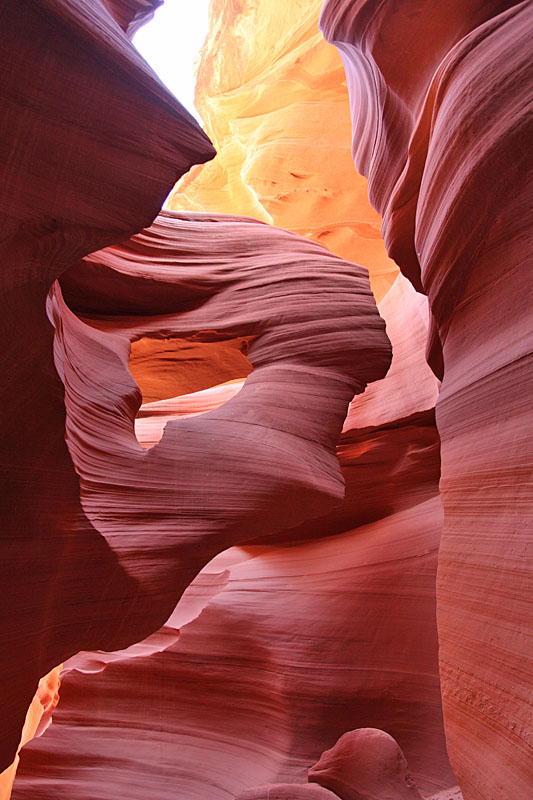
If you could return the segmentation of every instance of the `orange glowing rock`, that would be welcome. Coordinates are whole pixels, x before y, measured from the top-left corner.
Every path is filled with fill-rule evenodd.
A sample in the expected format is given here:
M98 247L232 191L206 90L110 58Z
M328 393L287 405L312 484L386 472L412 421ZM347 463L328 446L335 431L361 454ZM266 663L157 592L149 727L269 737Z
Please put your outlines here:
M322 0L288 3L284 0L263 0L234 4L216 0L211 4L209 33L199 63L195 101L219 155L207 166L196 167L180 180L168 201L168 208L179 210L213 211L249 215L297 232L324 245L339 255L369 268L372 288L378 300L387 292L399 269L387 256L380 233L381 220L368 201L366 180L355 172L350 154L351 130L349 102L341 59L333 46L325 42L317 25Z
M0 800L9 800L12 788L20 758L18 751L31 740L43 734L52 721L52 713L58 702L59 696L60 675L62 664L53 669L39 681L37 691L28 709L17 754L12 764L0 774Z

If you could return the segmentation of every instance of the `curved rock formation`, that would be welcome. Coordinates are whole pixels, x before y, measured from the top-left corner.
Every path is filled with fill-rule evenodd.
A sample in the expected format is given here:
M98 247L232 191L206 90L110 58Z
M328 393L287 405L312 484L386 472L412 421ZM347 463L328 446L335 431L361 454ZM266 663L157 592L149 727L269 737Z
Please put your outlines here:
M194 544L190 564L196 563L195 550L213 553L229 544L293 525L341 500L344 489L333 452L351 395L386 372L390 356L383 323L376 312L364 270L293 234L247 219L166 214L130 243L95 254L65 275L65 299L72 305L77 274L85 287L104 266L140 304L147 296L149 313L157 290L165 316L144 316L140 306L136 317L78 319L66 306L57 290L51 302L56 328L56 364L65 381L68 444L81 480L82 501L86 511L118 550L126 500L120 498L130 483L141 501L140 487L159 482L161 502L154 493L135 526L129 516L125 558L141 557L145 545L134 546L136 527L143 542L156 516L155 531L171 525L174 547L183 535ZM250 342L247 356L254 369L242 390L225 406L200 419L168 425L156 452L140 453L133 437L132 421L140 397L126 367L130 340L163 336L209 343L245 336ZM192 521L186 509L203 508L197 534L191 538ZM249 487L246 504L228 502L241 484ZM184 471L173 506L174 470ZM175 596L176 565L168 575L170 597ZM98 296L86 293L85 306L97 311ZM257 503L253 501L254 483L261 484ZM247 455L253 451L256 467L251 471ZM182 306L180 313L168 314L172 304ZM204 254L207 240L211 253L208 265ZM209 497L204 496L206 480L212 485ZM116 374L114 389L110 369L114 361ZM109 481L109 468L114 469L115 483ZM279 506L266 509L276 496ZM107 413L107 425L97 423ZM171 462L173 475L164 476ZM202 554L195 573L206 559ZM156 594L165 594L159 582ZM292 498L287 506L287 486ZM234 473L228 474L228 458Z
M380 233L381 220L368 202L366 180L354 172L350 154L351 129L347 91L341 61L334 47L325 42L316 25L323 0L292 1L261 0L232 3L216 0L211 3L209 31L197 72L196 103L219 155L209 166L195 168L181 180L167 202L170 209L208 211L250 215L297 232L324 245L339 256L362 264L369 269L372 288L378 300L386 293L397 273L397 266L387 256Z
M406 759L393 737L381 730L367 728L348 732L341 737L334 747L322 754L321 758L309 771L309 780L335 792L343 800L423 800L410 773Z
M351 100L356 165L369 179L370 200L383 215L387 248L414 285L428 294L433 323L428 349L431 365L444 378L436 415L442 442L441 493L445 514L439 566L438 609L441 669L448 751L467 800L508 800L529 795L533 781L531 742L531 649L528 636L532 619L528 525L532 461L528 397L532 388L529 283L526 267L531 220L530 145L533 135L530 112L532 3L503 1L447 3L436 17L434 3L414 0L399 5L367 0L327 0L320 23L328 40L337 44L345 65Z
M184 637L170 620L157 634L114 655L88 654L69 664L63 687L61 708L47 737L26 748L14 796L93 797L96 776L82 765L101 759L100 788L117 798L123 795L131 748L139 755L135 792L163 796L177 782L183 797L205 797L206 757L220 798L256 783L300 776L340 734L358 725L391 726L411 759L420 784L430 789L452 783L444 747L436 663L433 586L441 513L435 497L438 471L438 443L431 414L435 380L419 372L420 396L414 397L405 378L396 378L402 390L381 414L367 416L354 405L339 453L348 485L348 498L337 515L281 536L286 540L342 533L351 548L333 538L329 556L315 579L323 590L308 589L300 564L317 559L309 543L292 548L288 574L281 550L259 551L259 581L250 565L249 594L262 602L242 606L242 590L220 592L221 603L208 603L218 621L213 629L201 616L184 629L196 635ZM276 409L286 425L299 418L303 434L319 429L305 418L326 418L330 452L338 436L348 400L360 384L344 383L362 356L369 377L383 374L389 357L380 322L374 312L376 346L366 352L351 352L350 340L366 343L350 285L360 290L363 273L312 244L250 221L163 214L155 226L128 244L91 257L62 276L63 291L73 314L56 288L49 307L57 326L56 360L67 386L69 445L81 477L84 512L111 545L119 569L136 577L136 588L117 586L110 602L124 629L107 624L107 639L85 625L78 647L95 640L101 648L113 640L124 647L144 630L149 634L177 591L178 579L184 587L212 549L193 546L186 552L187 568L177 575L167 542L153 539L185 497L185 487L163 482L149 493L162 512L155 521L143 515L140 488L145 473L161 479L175 459L168 426L162 442L145 456L133 438L133 419L140 397L127 371L128 362L149 398L136 425L171 407L171 418L211 407L212 400L161 399L164 390L151 379L150 365L164 356L183 362L183 342L193 345L206 367L206 382L237 377L233 367L216 356L227 343L246 344L247 356L236 370L251 362L256 369L238 395L215 413L214 425L244 419L252 390L254 426L269 409L256 401L270 356L290 363L287 397L276 390L275 405L304 390L308 372L314 404L297 399L294 410ZM252 720L246 706L235 716L231 739L206 752L205 744L227 726L227 682L247 673L246 664L235 666L244 649L234 630L234 618L240 619L248 649L258 650L249 691L256 718ZM294 493L255 528L243 517L247 536L267 535L326 508L311 480L309 494ZM346 609L327 648L333 683L318 675L298 705L299 677L317 657L306 633L306 619L316 619L314 639L327 641L327 631L342 606ZM263 683L265 639L268 659L284 677L283 701L278 710L282 734L269 754L256 732L258 715L269 734L268 700L280 690ZM250 452L258 475L265 433L243 437L241 423L233 444L246 450L246 473L234 476L235 496L251 485ZM265 294L266 270L290 252L295 260L286 265L280 287L295 299L284 320L276 288L272 312ZM394 375L406 374L405 363L420 343L423 310L397 324L408 345L395 352ZM351 332L344 341L336 335L320 357L316 349L317 309L330 320L333 308ZM291 444L283 453L295 455L293 473L302 492L302 463L313 465L304 480L309 481L328 451L309 442L305 456ZM390 613L403 598L405 621L390 642L391 628L381 625L382 605L375 602L384 585L392 587ZM181 693L128 701L132 685L147 686L156 674L165 686L177 679L183 688ZM215 475L219 446L209 445L202 469L184 471L192 486L204 490L207 475ZM309 319L309 352L295 353L306 365L297 387L293 368L298 320L304 332ZM139 723L160 742L160 754L174 753L165 768L132 732ZM237 266L244 278L255 262L261 241L265 249L256 285L235 282L235 252L242 253ZM222 674L223 680L198 685L198 655ZM330 455L328 483L318 488L340 499L341 486L336 464ZM301 630L299 671L293 672L293 649L287 647L287 630ZM282 624L285 595L272 593L290 583L294 616ZM165 723L138 715L139 702L165 715ZM117 603L119 595L138 598L141 591L148 600L131 609ZM263 585L261 571L281 559L274 582ZM128 354L130 338L146 347L147 360ZM217 484L228 490L227 461L219 461ZM233 665L229 672L220 658L220 630ZM231 543L225 504L224 526L215 547ZM364 642L369 618L376 620L376 642ZM113 714L113 736L93 722ZM153 548L169 566L167 575L157 571ZM129 514L118 512L129 480ZM265 633L257 632L269 603L272 607ZM343 533L374 520L377 530ZM362 610L360 634L353 636L353 616ZM200 417L198 430L212 436L209 419ZM359 591L353 594L353 575L366 574ZM207 393L227 397L239 384ZM198 720L199 694L210 714ZM191 433L179 426L180 449ZM334 270L341 270L337 289L331 293ZM409 290L398 280L395 291L405 298ZM301 737L300 719L307 719L309 734ZM228 775L219 755L228 748ZM341 697L332 719L331 695ZM209 239L211 256L206 270L204 250ZM180 373L179 392L191 388ZM89 595L86 613L98 609ZM116 436L101 421L112 419ZM247 515L254 495L246 492ZM109 475L116 475L118 485L110 487ZM153 445L161 436L157 435L143 441ZM350 563L343 583L337 578ZM250 760L250 741L258 754ZM147 765L156 763L159 779ZM374 306L365 287L369 311ZM375 572L365 566L375 559ZM387 312L394 328L394 311Z
M60 701L49 731L23 748L14 800L146 800L231 800L249 797L435 797L460 797L446 751L439 681L435 586L441 527L439 439L433 411L440 383L422 359L429 324L429 361L443 382L436 415L443 442L444 539L440 551L438 618L448 747L467 800L513 800L527 796L531 784L528 699L526 546L528 369L527 290L524 262L528 196L525 157L531 134L524 85L530 74L530 2L448 2L442 10L426 0L384 4L375 0L327 0L321 26L342 52L350 87L356 161L368 173L371 198L384 217L387 244L406 277L398 275L377 244L377 217L362 207L363 184L340 156L347 130L338 60L314 29L315 4L213 3L212 26L200 69L199 98L221 152L220 160L184 178L171 202L189 210L152 217L176 176L214 155L206 136L151 75L126 38L158 5L157 0L36 0L4 4L8 68L1 88L5 179L2 203L4 274L2 417L6 434L2 528L8 538L2 565L2 685L4 701L3 765L15 754L25 713L39 677L65 658ZM253 219L190 211L199 205L272 218L306 235L306 239ZM382 300L377 312L364 269L337 257L309 238L367 262ZM57 671L34 710L56 701ZM305 783L309 769L329 787ZM29 64L43 67L28 80Z
M183 800L195 800L208 794L211 800L226 800L257 784L306 782L308 768L352 726L378 726L391 731L403 749L419 786L428 793L456 783L447 762L440 710L434 591L440 521L438 497L391 517L336 536L287 547L250 547L225 553L202 574L214 573L212 580L223 582L222 570L230 571L227 583L207 601L201 615L181 627L178 636L161 651L120 656L94 675L83 674L87 667L76 658L62 680L61 701L48 734L24 749L13 798L23 800L37 793L41 800L88 800L99 794L119 800L127 780L131 799L168 797L169 788ZM98 770L85 769L83 764L99 764Z
M88 800L99 790L118 800L129 776L129 753L136 752L135 789L139 797L165 798L169 785L184 800L205 797L208 774L210 799L232 798L246 787L285 781L305 781L307 769L347 730L363 725L390 729L406 753L420 787L429 792L455 783L447 761L441 717L437 657L434 587L441 514L437 493L439 448L432 410L438 384L421 359L427 328L427 310L404 278L398 278L392 303L382 302L381 309L398 344L391 369L370 409L366 393L353 401L337 451L346 485L345 502L327 516L272 537L273 526L259 537L264 546L225 552L202 575L229 569L230 578L206 603L204 612L185 627L170 619L159 634L114 656L89 655L73 659L63 680L62 701L48 736L25 749L14 796L20 800L38 792L44 800ZM182 216L165 214L154 227L128 244L92 256L63 278L63 286L72 308L83 299L86 335L97 329L124 340L122 362L126 364L128 339L160 330L162 318L142 317L142 302L153 314L157 278L166 280L164 296L171 303L173 287L188 292L180 324L199 312L193 294L210 285L209 273L194 272L204 262L203 245L214 230L203 216L192 225ZM215 409L224 416L261 369L257 367L244 385L239 381L197 393L143 404L137 415L137 437L146 447L155 444L168 420L207 421ZM237 225L256 259L259 233L274 249L270 226L220 218L220 244L212 249L220 260L236 238L224 235ZM105 265L124 277L121 294L113 284L125 316L97 315L104 294L88 291ZM289 242L298 242L302 253L326 255L329 271L339 260L293 235L279 232L279 248L285 259ZM211 261L210 269L220 283L206 301L227 309L221 264ZM163 317L167 336L173 329L183 342L178 315ZM83 493L87 513L98 514L102 499ZM100 763L99 776L82 769L83 759ZM259 342L250 328L249 361L255 362L254 348ZM309 275L300 255L293 268L297 274ZM297 542L291 548L264 545L274 540ZM223 313L228 337L240 332ZM244 303L239 290L238 307L252 313L256 303ZM185 231L188 243L188 265L181 265ZM294 320L291 314L286 322L289 343ZM329 417L332 400L321 391ZM210 364L209 341L205 341L204 359ZM142 477L140 459L134 467L135 478ZM168 505L172 489L166 485L163 494ZM129 699L132 685L136 687L134 704ZM96 426L84 422L83 428L93 432ZM197 250L190 229L196 226ZM151 264L156 246L159 262ZM158 740L157 751L147 742ZM241 485L251 485L247 474Z
M135 435L141 446L147 449L151 447L160 440L165 426L168 420L193 417L215 409L232 398L244 386L244 381L235 380L197 392L153 402L143 403L137 413L135 421Z
M119 800L126 779L130 785L130 752L136 752L135 783L139 797L165 798L169 785L184 800L205 797L208 774L210 798L232 798L246 787L268 782L306 780L306 771L342 733L360 724L390 728L407 754L420 786L429 791L455 783L447 762L441 718L434 608L434 582L442 513L437 496L439 445L431 409L438 383L420 359L428 323L422 302L402 277L394 290L403 301L405 317L384 301L380 306L392 333L403 332L388 377L375 387L393 384L395 401L375 402L376 414L369 411L365 393L354 400L337 451L346 485L345 503L326 517L274 536L262 537L262 542L307 540L288 548L266 546L227 550L189 588L205 597L202 581L215 581L219 589L206 600L204 612L184 628L180 610L187 594L161 632L117 655L89 654L73 658L63 679L62 702L47 737L25 748L13 797L22 800L39 792L43 799L89 800L98 789ZM145 447L155 444L168 420L189 418L218 408L227 410L244 385L237 381L193 394L144 404L136 415L137 437ZM81 285L90 286L89 276L103 260L138 271L142 251L149 252L150 232L134 240L129 251L112 249L85 262L89 275L79 277ZM86 760L100 763L99 777L79 766ZM91 323L111 331L114 322L108 315L99 321L93 316ZM131 315L114 328L129 338ZM64 292L76 297L75 281L67 274ZM419 392L418 398L408 381L410 370ZM175 277L176 255L167 272ZM156 737L157 752L145 746ZM200 240L205 237L206 222L198 230ZM171 253L159 250L164 264ZM329 541L309 541L329 534ZM229 570L229 581L219 571ZM146 290L135 295L147 299ZM204 354L209 363L208 342Z
M53 333L44 308L49 287L64 270L85 254L126 238L152 221L173 181L193 164L213 157L210 141L180 104L170 96L132 46L110 12L126 4L78 0L41 0L22 4L15 0L2 3L2 65L0 154L4 167L0 205L2 270L2 374L1 417L4 422L1 509L3 546L0 576L2 591L0 643L3 707L0 740L0 768L9 765L17 749L24 719L40 678L81 647L115 646L111 629L126 615L136 582L119 571L114 556L98 531L90 525L79 503L79 483L64 441L65 414L62 385L53 365ZM138 10L154 3L130 2L130 23ZM95 619L105 620L103 633L92 626Z
M268 534L322 513L342 500L344 487L334 450L352 394L386 373L390 359L390 346L369 288L366 271L293 234L244 218L166 214L128 243L96 253L69 269L62 283L65 297L74 309L79 283L90 288L92 276L106 269L118 303L125 302L128 314L109 316L106 303L99 309L103 283L95 281L96 292L84 291L84 319L68 307L57 282L49 296L49 314L55 328L55 362L65 386L66 440L79 477L83 511L113 557L113 620L96 614L76 642L97 640L100 648L125 647L160 627L193 577L212 555L237 542ZM255 369L237 396L206 416L169 422L158 445L147 452L136 441L133 422L141 397L127 367L131 340L162 335L206 343L248 337L248 359ZM132 656L136 663L176 639L164 631ZM105 559L97 563L93 557L84 570L80 563L73 575L81 582L94 573L111 578ZM64 681L63 696L68 710L68 681ZM127 305L129 301L138 303L135 317ZM126 592L121 606L117 606L117 592ZM204 250L208 241L210 254L207 264ZM160 314L153 314L158 297ZM81 791L93 791L89 782ZM101 613L102 605L89 609Z

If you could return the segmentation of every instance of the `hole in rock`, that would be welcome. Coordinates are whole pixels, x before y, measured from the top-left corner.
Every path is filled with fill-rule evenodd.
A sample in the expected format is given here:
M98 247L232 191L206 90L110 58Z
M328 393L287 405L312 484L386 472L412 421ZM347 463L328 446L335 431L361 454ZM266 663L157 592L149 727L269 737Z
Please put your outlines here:
M160 440L166 423L170 420L195 416L209 412L231 399L242 387L246 378L253 369L246 356L251 337L237 337L230 339L214 341L200 341L194 338L188 339L170 336L145 336L132 341L129 362L130 371L141 391L143 402L136 416L135 425L136 437L143 448L149 449Z
M85 325L101 333L118 334L120 339L130 341L128 365L132 377L141 391L142 404L136 415L135 432L140 445L147 450L160 440L167 422L174 419L196 416L212 411L229 400L238 392L253 369L246 355L255 335L240 335L236 332L209 330L179 336L171 331L144 333L138 322L138 315L149 321L156 311L179 312L201 304L206 296L193 291L188 297L188 285L167 284L165 300L169 309L162 305L161 286L128 274L127 278L104 265L83 260L63 275L60 284L64 301L72 313ZM113 303L118 306L113 314Z
M142 393L143 404L149 403L207 389L230 380L245 379L252 370L252 366L246 356L248 349L250 337L237 337L225 340L208 342L169 336L161 337L145 336L132 341L129 362L129 368Z
M161 80L189 112L202 124L204 123L194 105L195 80L195 63L208 32L210 0L198 0L188 4L185 11L183 2L179 0L167 0L164 4L156 10L154 16L134 36L133 43Z

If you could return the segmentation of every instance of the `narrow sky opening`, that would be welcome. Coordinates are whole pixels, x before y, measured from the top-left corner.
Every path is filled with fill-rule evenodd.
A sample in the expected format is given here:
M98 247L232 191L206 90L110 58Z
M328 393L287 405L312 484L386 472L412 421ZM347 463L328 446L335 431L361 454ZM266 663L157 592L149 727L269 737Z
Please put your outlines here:
M133 43L161 80L194 117L203 125L203 121L194 105L194 90L195 82L194 65L208 32L208 10L210 0L165 0L164 5L157 9L153 18L136 33L133 39Z

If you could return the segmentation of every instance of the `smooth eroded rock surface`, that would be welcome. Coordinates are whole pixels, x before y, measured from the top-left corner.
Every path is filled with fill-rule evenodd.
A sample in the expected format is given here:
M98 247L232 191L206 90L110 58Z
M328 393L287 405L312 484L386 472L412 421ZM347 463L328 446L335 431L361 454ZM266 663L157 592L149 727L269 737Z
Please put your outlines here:
M150 17L159 0L36 0L2 9L2 766L8 766L22 740L42 732L57 701L58 667L65 660L60 701L47 733L22 749L14 800L234 800L243 798L341 797L342 800L516 800L528 797L532 784L530 663L531 374L530 279L526 272L531 221L530 160L531 2L326 0L320 26L343 58L350 105L338 56L316 29L319 3L214 0L196 95L219 158L203 131L161 85L132 47L128 38ZM382 216L389 254L384 253L377 216L366 203L366 182L352 170L349 111L357 169L368 176L370 199ZM185 174L169 201L176 210L153 219L173 183ZM2 776L5 793L16 763Z
M352 726L386 728L402 747L418 785L430 794L455 782L447 761L441 717L436 642L434 583L441 521L438 497L372 524L325 539L281 547L258 546L228 550L202 573L215 573L201 595L216 581L221 590L207 598L204 610L161 649L122 654L94 675L71 671L63 676L61 701L48 734L24 749L14 792L16 800L38 793L41 800L90 800L100 792L119 800L127 782L129 796L136 800L146 797L167 798L170 789L184 800L205 798L207 778L212 800L232 798L246 788L264 784L305 782L308 768ZM97 771L83 768L84 763L100 765ZM169 619L166 636L177 626ZM230 571L226 584L220 571Z
M345 65L351 100L355 164L369 179L370 198L384 218L385 239L390 253L413 284L428 295L433 324L428 346L429 362L444 381L437 406L437 423L442 443L441 495L444 507L444 529L439 561L438 612L441 670L448 751L466 800L508 800L529 795L533 781L531 705L531 541L532 467L530 398L533 387L531 357L531 292L527 266L531 251L531 43L532 7L530 2L448 2L438 14L433 3L422 0L384 4L368 0L327 0L320 21L326 38L337 44Z
M234 543L271 534L323 513L343 500L344 485L334 450L351 398L369 382L384 376L390 361L390 345L370 290L365 270L298 236L246 218L165 213L148 229L124 244L99 252L70 268L63 281L64 296L57 282L49 295L48 312L55 328L54 361L65 386L66 442L79 477L82 511L98 533L104 550L99 564L93 555L69 573L91 610L89 630L80 631L75 643L97 641L100 649L126 648L162 626L190 581L213 555ZM248 359L254 370L238 394L208 415L169 421L157 446L143 450L134 433L134 419L142 397L128 369L130 340L163 335L207 343L248 337ZM136 314L110 314L105 282L94 281L95 293L85 290L83 317L75 315L78 279L85 288L105 269L119 301L136 300ZM91 606L83 585L95 574L108 580L112 616L102 614L102 606ZM157 653L176 638L164 631L132 655L134 662L143 663L142 653ZM76 548L78 559L84 557L83 537ZM73 617L80 610L72 602L67 610ZM93 792L91 781L78 791Z
M124 574L100 532L90 524L80 505L78 479L65 443L64 389L53 363L53 331L46 313L47 294L55 279L73 263L92 251L129 237L152 221L174 180L194 165L214 156L212 145L196 123L161 84L135 50L113 15L118 8L128 6L128 26L155 3L45 0L29 3L7 0L0 9L2 81L0 88L0 157L3 167L0 205L2 274L1 355L2 386L0 406L3 423L0 516L3 541L0 574L0 662L2 666L2 728L0 736L0 770L11 762L18 746L24 719L40 678L81 647L111 646L137 592L135 578Z

